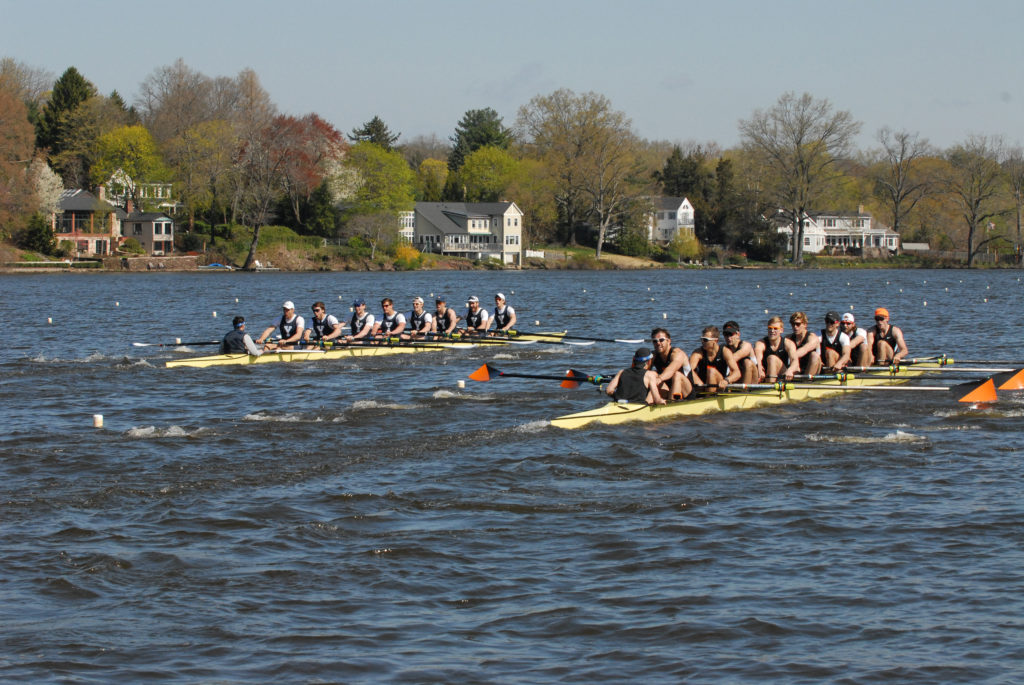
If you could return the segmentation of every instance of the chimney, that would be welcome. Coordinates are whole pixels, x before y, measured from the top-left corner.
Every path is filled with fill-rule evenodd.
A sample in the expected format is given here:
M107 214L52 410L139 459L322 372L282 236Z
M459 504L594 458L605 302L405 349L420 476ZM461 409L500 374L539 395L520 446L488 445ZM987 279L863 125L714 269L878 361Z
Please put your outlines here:
M132 198L128 197L126 200L126 211L129 215L134 212L134 204Z
M859 204L858 207L858 214L864 214L864 206L863 204Z
M106 200L105 191L105 186L102 184L97 187L97 195L99 200L104 201Z

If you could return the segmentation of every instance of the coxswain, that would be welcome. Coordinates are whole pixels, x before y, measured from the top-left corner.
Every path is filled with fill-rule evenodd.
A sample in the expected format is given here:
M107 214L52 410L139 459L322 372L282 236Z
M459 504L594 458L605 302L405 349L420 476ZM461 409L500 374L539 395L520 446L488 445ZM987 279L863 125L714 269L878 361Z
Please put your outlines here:
M412 300L412 310L407 320L407 326L401 337L404 339L424 338L431 333L433 326L433 317L430 313L425 311L423 298L418 296Z
M631 368L619 370L606 388L606 394L618 401L652 404L665 404L666 402L658 388L659 382L657 373L651 370L654 354L647 348L640 348L634 353Z
M888 310L884 308L877 308L874 316L876 324L867 330L867 343L873 359L873 364L878 365L898 364L909 352L901 329L890 324Z
M455 331L458 321L458 316L455 310L447 307L445 296L437 296L435 300L436 308L433 324L433 332L435 336L444 337L448 337Z
M790 338L782 336L784 328L782 317L774 316L769 319L768 326L768 335L756 342L754 346L754 351L757 365L759 382L767 379L771 383L777 380L780 375L784 375L787 380L791 380L799 370L796 346Z
M464 318L466 325L466 334L471 335L478 335L482 334L486 331L489 324L489 315L487 310L481 308L479 298L474 295L469 298L467 302L467 312Z
M221 343L220 352L223 354L249 354L253 356L261 356L262 350L258 348L248 333L245 332L245 319L241 316L236 316L233 320L233 330L226 334Z
M840 325L844 333L846 333L850 340L851 352L851 365L861 367L871 366L871 360L870 349L867 344L867 333L865 329L857 326L855 318L852 313L848 312L842 315Z
M727 321L723 327L723 345L731 351L739 369L741 376L740 381L744 384L752 384L758 381L757 363L752 344L742 339L739 324L734 321Z
M495 309L490 321L493 321L495 328L494 333L507 335L510 330L514 328L517 320L516 314L514 308L506 304L506 299L504 294L499 292L495 296Z
M825 316L825 328L821 330L820 339L820 357L823 367L835 371L840 371L850 364L851 358L851 343L848 335L840 329L840 318L838 313L834 311L828 311Z
M360 298L353 301L353 314L350 321L350 334L344 337L347 341L360 340L366 339L373 331L375 320L373 315L366 310L366 303L364 299Z
M406 327L406 318L403 314L395 310L392 298L385 297L381 302L383 314L381 320L376 323L372 332L374 336L379 337L386 338L394 336L400 336Z
M788 337L792 340L796 347L797 362L801 373L808 375L817 375L821 370L820 342L817 335L808 330L808 318L804 312L799 311L792 314L790 318L790 323L793 332Z
M659 327L652 330L651 339L654 346L654 357L652 363L653 370L657 373L659 382L658 388L663 399L679 400L688 397L692 391L692 385L688 377L691 370L689 358L683 349L672 347L671 336L667 330Z
M305 323L303 318L295 313L293 301L287 301L282 304L283 313L281 318L276 326L268 326L255 342L264 345L264 350L285 349L292 349L294 345L300 342L305 329ZM279 331L279 339L276 344L265 342L269 336L275 329Z
M726 388L728 383L735 382L740 379L741 375L732 351L727 347L719 344L719 329L715 326L708 326L703 329L701 339L701 346L692 353L689 361L692 369L691 378L695 388L707 386L722 389Z
M312 306L313 316L310 322L310 327L304 332L304 341L323 347L327 343L331 344L341 336L342 326L338 319L333 315L326 313L326 308L324 302L315 302Z

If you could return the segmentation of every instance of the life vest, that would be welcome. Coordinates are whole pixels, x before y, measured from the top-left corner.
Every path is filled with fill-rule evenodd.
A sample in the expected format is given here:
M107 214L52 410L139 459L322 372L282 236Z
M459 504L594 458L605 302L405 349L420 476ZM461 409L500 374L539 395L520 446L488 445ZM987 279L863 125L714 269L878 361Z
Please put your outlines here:
M514 311L510 306L506 306L499 309L495 307L494 316L493 316L497 328L502 328L507 325L511 320L511 316Z
M371 316L369 312L364 312L363 316L359 317L357 313L353 313L350 322L350 327L351 335L357 335L364 328L369 317Z
M282 340L292 337L296 332L299 318L296 314L289 322L283 314L278 327L279 328L280 336Z

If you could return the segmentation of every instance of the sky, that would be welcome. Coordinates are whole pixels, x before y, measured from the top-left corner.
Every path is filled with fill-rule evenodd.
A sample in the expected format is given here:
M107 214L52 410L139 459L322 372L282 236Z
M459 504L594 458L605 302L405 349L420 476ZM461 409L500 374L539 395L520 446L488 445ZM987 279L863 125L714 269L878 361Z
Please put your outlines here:
M254 70L281 112L297 115L316 113L346 134L378 114L403 141L422 135L448 139L466 110L492 107L511 126L521 105L559 88L600 93L631 118L636 133L650 141L716 143L725 149L739 144L738 121L772 106L784 92L808 93L850 113L863 125L856 144L864 150L878 146L874 136L881 127L918 133L940 147L949 147L971 135L999 135L1013 145L1024 140L1024 1L860 0L704 0L700 2L651 0L527 0L498 2L486 0L359 0L183 0L127 3L104 0L0 0L0 54L58 75L73 65L105 95L116 89L129 103L135 100L141 83L157 69L180 59L207 76L233 76L246 67Z

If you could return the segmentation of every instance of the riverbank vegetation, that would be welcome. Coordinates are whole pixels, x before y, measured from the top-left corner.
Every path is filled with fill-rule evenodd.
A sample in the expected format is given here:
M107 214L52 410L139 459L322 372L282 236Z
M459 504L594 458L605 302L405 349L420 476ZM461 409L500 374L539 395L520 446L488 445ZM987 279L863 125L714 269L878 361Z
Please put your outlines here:
M7 57L0 61L0 121L5 133L0 160L0 238L31 252L60 255L47 224L62 188L95 188L116 178L125 205L171 212L176 220L176 250L206 252L209 260L251 267L258 261L295 262L302 268L426 268L461 261L420 254L400 238L400 216L418 201L489 202L513 199L524 212L524 247L565 255L582 247L594 253L561 260L566 264L599 266L606 252L661 265L853 264L846 252L831 256L803 254L803 220L818 211L871 215L898 232L903 242L928 243L930 257L883 260L886 265L1012 263L1021 251L1021 191L1024 186L1024 151L995 136L969 135L948 149L935 149L921 132L882 128L870 150L853 147L861 126L854 116L808 94L785 93L774 103L739 120L740 146L726 150L713 141L696 142L682 129L677 141L646 141L627 116L601 94L560 89L531 98L507 121L492 108L472 109L455 123L450 137L420 136L404 140L377 113L347 134L317 114L284 115L251 69L232 76L206 76L180 61L156 69L140 84L130 105L116 90L105 96L73 66L58 77ZM686 230L668 244L650 241L651 197L687 197L695 209L692 237ZM172 184L173 204L145 194L146 184ZM796 228L790 252L777 228L785 223ZM557 259L527 258L526 264L555 264Z

